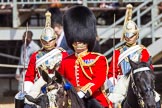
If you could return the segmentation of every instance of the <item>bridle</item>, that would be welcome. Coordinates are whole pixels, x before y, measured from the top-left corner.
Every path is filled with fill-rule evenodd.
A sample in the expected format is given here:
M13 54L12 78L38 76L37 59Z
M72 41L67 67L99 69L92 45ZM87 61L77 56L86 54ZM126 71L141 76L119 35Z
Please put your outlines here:
M150 72L150 68L148 67L143 67L136 69L132 71L131 70L130 77L132 81L131 86L133 90L133 93L137 96L137 100L140 107L143 108L144 108L145 104L142 96L141 95L141 94L138 90L136 85L135 82L133 75L136 73L140 72L147 71L149 70ZM152 91L154 89L147 88L148 91Z

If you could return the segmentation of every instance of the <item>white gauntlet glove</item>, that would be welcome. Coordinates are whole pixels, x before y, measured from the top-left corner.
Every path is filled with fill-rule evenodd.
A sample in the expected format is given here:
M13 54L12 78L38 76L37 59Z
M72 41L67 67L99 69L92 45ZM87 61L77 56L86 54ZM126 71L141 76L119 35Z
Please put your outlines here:
M78 93L77 91L78 96L81 98L85 97L85 93L83 91L79 91Z

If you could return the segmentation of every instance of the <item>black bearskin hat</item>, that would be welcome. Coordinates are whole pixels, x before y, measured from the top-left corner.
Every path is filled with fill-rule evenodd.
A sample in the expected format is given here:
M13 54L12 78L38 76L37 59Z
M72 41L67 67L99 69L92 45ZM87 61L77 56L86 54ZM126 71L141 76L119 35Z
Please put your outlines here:
M96 19L92 11L90 11L87 7L83 6L75 6L73 7L72 7L68 10L65 13L63 19L63 26L65 34L66 39L69 46L71 48L74 50L73 46L71 45L75 42L80 42L87 43L88 45L88 51L92 51L94 46L97 34L96 25Z

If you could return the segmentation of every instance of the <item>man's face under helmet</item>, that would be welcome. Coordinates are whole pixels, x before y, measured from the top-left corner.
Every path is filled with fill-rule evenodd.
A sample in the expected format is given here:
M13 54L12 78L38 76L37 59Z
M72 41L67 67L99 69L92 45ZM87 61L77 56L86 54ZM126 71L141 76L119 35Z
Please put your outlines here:
M123 35L125 36L123 37L130 38L140 33L139 32L139 31L136 24L132 21L128 21L125 25Z

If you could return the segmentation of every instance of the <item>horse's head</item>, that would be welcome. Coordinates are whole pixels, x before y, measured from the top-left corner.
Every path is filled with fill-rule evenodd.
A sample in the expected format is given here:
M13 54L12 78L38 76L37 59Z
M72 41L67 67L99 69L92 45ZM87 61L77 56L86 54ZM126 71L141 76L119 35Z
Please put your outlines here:
M70 82L66 80L63 76L61 76L59 72L55 71L54 76L52 78L50 77L49 76L46 72L42 71L42 75L43 79L47 82L47 84L46 88L50 90L47 90L47 92L51 90L52 95L53 94L57 94L55 96L55 102L57 103L55 103L58 108L65 108L69 107L74 108L84 108L83 100L78 97L77 92L76 92L74 87L70 84ZM55 93L53 93L53 91L57 91L55 90L59 90Z
M63 104L64 103L62 102L67 103L63 101L66 101L65 100L66 96L65 97L66 93L63 87L64 87L64 83L63 78L57 71L54 71L54 75L53 73L52 77L44 71L40 72L42 73L42 77L47 83L45 86L46 90L49 100L53 100L49 102L52 104L54 103L55 107L61 107Z
M52 75L52 79L45 71L41 71L42 75L42 78L45 79L43 80L47 82L47 86L46 87L47 91L49 91L55 89L59 89L61 85L62 87L63 83L63 79L61 75L56 71L55 72L53 76Z
M150 58L148 62L142 62L136 63L130 60L130 64L132 69L130 80L132 85L131 84L134 94L136 95L138 102L139 106L142 108L155 108L156 104L155 100L154 87L155 89L154 78L153 71L150 66L151 64L151 60Z

